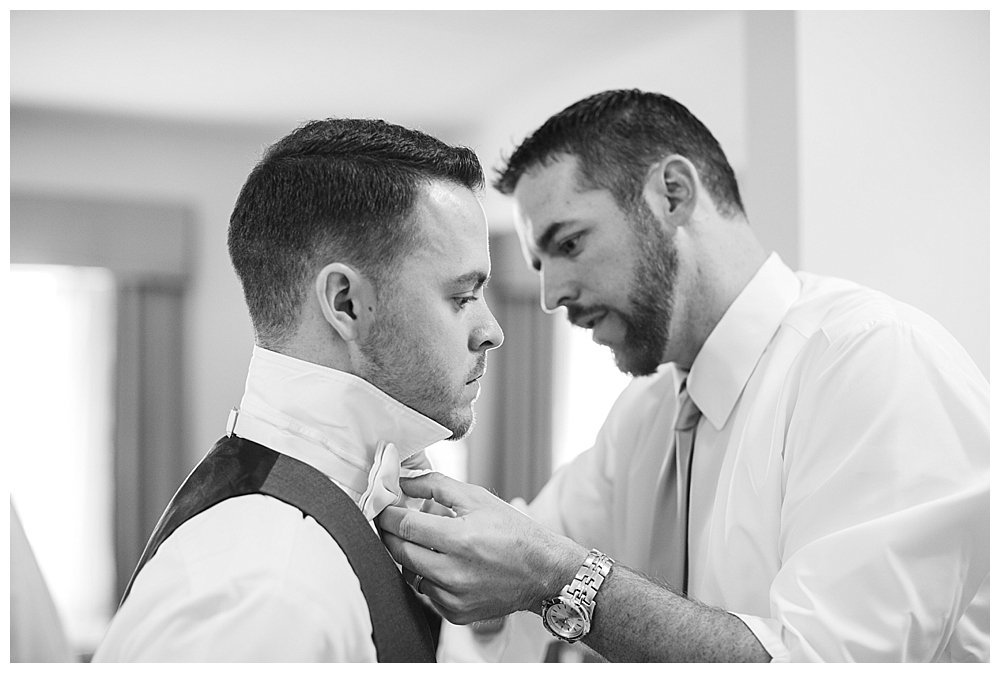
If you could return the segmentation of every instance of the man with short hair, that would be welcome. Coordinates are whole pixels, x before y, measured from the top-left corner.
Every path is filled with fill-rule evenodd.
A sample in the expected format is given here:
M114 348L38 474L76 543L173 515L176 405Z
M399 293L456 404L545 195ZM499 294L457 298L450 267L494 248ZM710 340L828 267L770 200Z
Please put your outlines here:
M567 317L613 351L619 368L636 377L616 401L592 448L555 474L527 510L535 522L484 491L433 473L403 482L404 493L435 499L455 512L452 518L388 508L380 519L387 545L403 566L424 576L424 592L450 621L462 624L527 610L528 627L589 646L611 661L989 661L989 385L960 345L932 318L885 295L845 281L793 271L759 244L747 220L732 169L711 133L684 106L665 96L637 91L608 91L578 102L549 119L513 153L495 184L515 201L517 226L526 258L540 276L543 309L566 308Z
M430 467L423 449L440 440L462 438L470 431L488 350L500 346L504 335L482 296L490 274L487 223L477 195L484 182L480 165L472 150L448 145L423 133L376 120L329 119L307 123L271 147L250 174L236 202L229 228L230 257L242 284L256 336L243 400L230 417L228 430L180 488L156 528L94 661L327 661L331 662L434 661L436 642L427 615L382 544L371 521L388 504L409 504L399 491L398 478Z

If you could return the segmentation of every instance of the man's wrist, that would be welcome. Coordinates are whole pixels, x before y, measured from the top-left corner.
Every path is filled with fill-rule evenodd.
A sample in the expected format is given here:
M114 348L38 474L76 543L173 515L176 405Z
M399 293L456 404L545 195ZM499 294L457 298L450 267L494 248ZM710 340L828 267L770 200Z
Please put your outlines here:
M541 614L542 602L560 593L563 588L572 582L577 572L589 554L589 550L567 538L560 538L560 543L552 546L552 552L541 588L541 592L530 605L530 610L537 614Z
M542 604L541 616L545 627L551 634L564 641L574 642L586 636L591 630L599 591L613 569L614 560L599 550L593 548L588 554L575 575L572 581L563 587L558 595L545 599Z

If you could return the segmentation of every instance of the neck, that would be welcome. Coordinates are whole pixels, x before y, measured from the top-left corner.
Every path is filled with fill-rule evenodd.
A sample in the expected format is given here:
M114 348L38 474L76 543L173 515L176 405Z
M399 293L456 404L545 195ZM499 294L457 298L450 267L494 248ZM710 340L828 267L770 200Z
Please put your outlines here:
M325 330L310 325L305 320L293 336L280 345L266 345L258 343L257 346L292 358L349 374L356 374L346 343L330 334L330 330Z
M758 241L745 219L727 219L716 217L688 230L685 248L679 252L688 258L680 263L671 329L671 345L675 350L667 356L680 369L689 369L702 346L730 306L765 261L768 253Z

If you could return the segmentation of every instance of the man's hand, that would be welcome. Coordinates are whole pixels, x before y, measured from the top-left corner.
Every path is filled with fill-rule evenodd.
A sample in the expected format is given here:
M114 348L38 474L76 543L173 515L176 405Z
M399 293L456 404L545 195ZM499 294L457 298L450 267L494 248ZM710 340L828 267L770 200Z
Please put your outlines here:
M482 488L456 481L438 473L430 473L414 478L400 480L401 489L411 497L431 499L452 511L452 516L443 516L396 507L388 507L378 518L384 541L391 554L403 567L408 580L416 573L423 577L419 590L434 602L444 617L453 623L462 624L501 616L520 610L540 611L542 599L555 595L570 581L588 553L585 548L542 527L514 508Z
M403 492L413 497L431 499L451 512L443 515L389 506L378 518L388 550L404 567L404 574L411 583L415 573L424 577L419 588L448 620L459 625L497 617L521 610L540 612L542 600L558 593L573 578L589 550L542 527L506 503L481 488L459 482L434 472L416 478L399 480ZM702 605L679 595L618 563L601 589L591 633L586 638L587 644L611 661L768 661L771 657L741 619L721 609Z

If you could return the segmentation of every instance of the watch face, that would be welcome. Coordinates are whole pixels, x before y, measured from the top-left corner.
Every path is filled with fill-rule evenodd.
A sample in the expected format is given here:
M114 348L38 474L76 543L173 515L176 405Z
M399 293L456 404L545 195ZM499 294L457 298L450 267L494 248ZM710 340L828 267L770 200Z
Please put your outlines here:
M586 622L585 618L577 607L561 602L556 602L547 608L544 615L547 623L554 633L564 638L576 638L582 635Z

